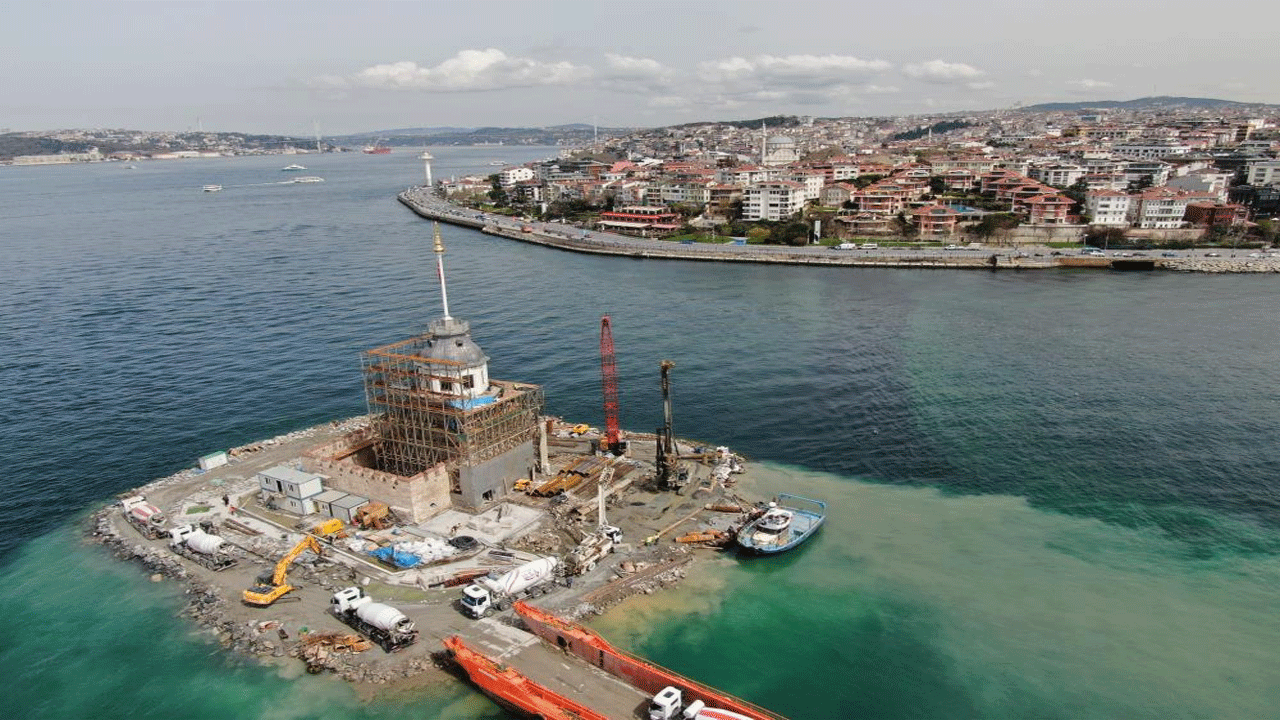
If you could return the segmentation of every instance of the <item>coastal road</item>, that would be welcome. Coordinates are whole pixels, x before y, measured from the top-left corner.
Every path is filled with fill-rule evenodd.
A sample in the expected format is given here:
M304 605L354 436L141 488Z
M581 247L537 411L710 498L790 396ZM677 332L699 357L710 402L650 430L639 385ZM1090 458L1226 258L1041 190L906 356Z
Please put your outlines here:
M911 246L905 247L885 246L872 249L837 249L827 246L736 245L729 243L681 243L622 235L553 222L547 223L482 212L451 204L422 187L406 189L403 197L422 214L437 217L444 221L476 228L490 227L508 233L521 234L527 226L533 234L572 242L575 249L627 254L669 254L677 250L681 255L730 260L750 258L766 261L772 256L783 262L802 258L835 264L888 263L916 263L977 267L988 265L992 256L997 256L996 265L1008 267L1052 267L1061 258L1088 258L1076 250L1059 250L1038 243L1013 246L983 245L974 249L960 244L956 249ZM1166 263L1203 260L1220 266L1248 265L1255 269L1280 271L1280 251L1213 249L1194 249L1171 251L1107 250L1102 257L1093 257L1088 260L1149 259Z

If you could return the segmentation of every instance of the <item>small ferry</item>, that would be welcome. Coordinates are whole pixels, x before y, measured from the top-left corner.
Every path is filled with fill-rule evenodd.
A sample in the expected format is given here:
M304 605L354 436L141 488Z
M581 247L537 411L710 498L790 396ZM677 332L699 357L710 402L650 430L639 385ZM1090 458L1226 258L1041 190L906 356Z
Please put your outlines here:
M215 184L207 184L202 187L203 192L217 192L222 190L223 186Z
M784 493L778 495L776 500L770 503L764 513L747 523L737 534L737 543L744 551L755 554L775 554L789 550L799 545L812 536L821 526L825 520L826 504L820 501Z

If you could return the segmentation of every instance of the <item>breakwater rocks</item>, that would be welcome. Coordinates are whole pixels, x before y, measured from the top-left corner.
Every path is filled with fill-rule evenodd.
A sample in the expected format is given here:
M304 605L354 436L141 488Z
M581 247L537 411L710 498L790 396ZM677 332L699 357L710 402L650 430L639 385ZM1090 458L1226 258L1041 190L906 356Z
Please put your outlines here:
M1165 259L1160 264L1164 269L1183 272L1208 273L1280 273L1280 257L1244 258L1199 258Z

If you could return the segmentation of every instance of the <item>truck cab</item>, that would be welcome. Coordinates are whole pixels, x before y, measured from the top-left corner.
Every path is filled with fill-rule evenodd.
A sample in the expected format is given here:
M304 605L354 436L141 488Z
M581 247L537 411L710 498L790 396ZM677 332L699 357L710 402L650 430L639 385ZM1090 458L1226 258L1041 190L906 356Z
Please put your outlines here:
M481 586L473 583L464 587L461 601L464 611L476 619L484 618L493 608L492 598L488 590Z

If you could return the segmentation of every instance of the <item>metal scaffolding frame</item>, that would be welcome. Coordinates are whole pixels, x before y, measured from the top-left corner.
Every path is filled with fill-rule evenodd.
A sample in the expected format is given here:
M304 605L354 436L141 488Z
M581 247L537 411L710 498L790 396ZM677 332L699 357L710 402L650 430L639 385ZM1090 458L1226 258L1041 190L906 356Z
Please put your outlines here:
M478 465L536 438L544 401L541 386L490 379L490 395L497 396L493 402L468 408L465 396L430 391L432 377L463 388L463 363L424 357L431 333L366 351L362 356L367 403L379 441L374 447L377 469L409 477L441 462L457 463L450 469L454 485L458 467Z

